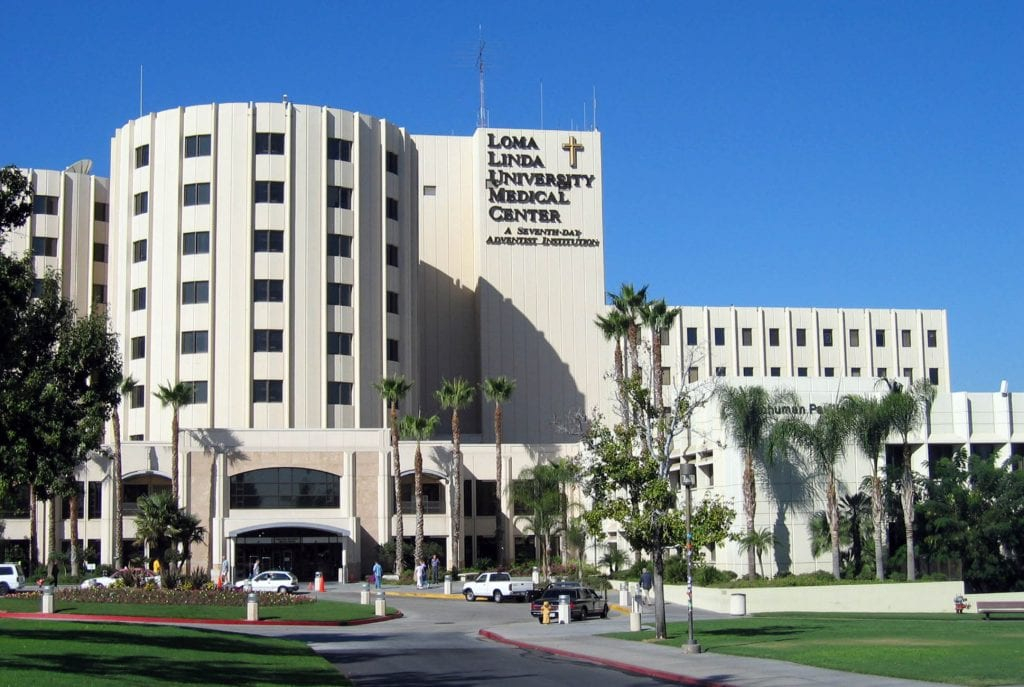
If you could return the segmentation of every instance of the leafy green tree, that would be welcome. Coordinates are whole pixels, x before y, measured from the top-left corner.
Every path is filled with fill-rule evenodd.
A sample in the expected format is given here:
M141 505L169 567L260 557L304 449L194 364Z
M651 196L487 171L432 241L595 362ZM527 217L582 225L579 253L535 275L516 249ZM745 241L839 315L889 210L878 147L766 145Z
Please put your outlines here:
M136 543L144 545L148 545L151 559L159 561L161 570L167 567L169 553L174 553L171 549L173 542L173 529L178 522L179 508L171 491L161 490L148 495L140 496L138 500L139 511L136 517Z
M879 459L885 448L885 443L892 430L891 420L880 400L874 397L846 396L839 402L850 412L852 437L871 463L871 475L869 475L871 512L873 531L875 570L876 579L885 580L885 557L883 539L885 529L886 503L883 493L883 486L879 468Z
M502 507L502 453L503 405L507 403L516 388L516 381L504 375L485 379L482 385L482 390L486 398L495 404L494 417L495 447L496 451L495 463L496 475L495 500L495 533L497 553L497 564L500 568L506 565L504 514Z
M401 435L408 440L415 440L416 444L414 459L414 492L416 516L414 555L414 560L418 562L423 560L424 522L422 477L423 473L423 462L421 446L421 442L430 439L436 431L439 421L438 416L424 417L420 415L413 416L409 415L402 418L400 429Z
M19 169L12 165L0 169L0 246L4 241L4 235L8 230L23 225L31 213L33 191L28 177Z
M457 377L450 380L446 379L442 380L441 388L434 393L442 408L452 410L451 422L453 451L455 462L453 479L454 483L455 501L452 508L453 522L452 540L453 568L460 570L463 566L462 556L463 526L463 455L461 449L461 429L459 411L472 403L475 393L474 387L463 378Z
M761 572L761 578L765 577L762 559L763 553L775 545L775 539L773 533L767 527L752 533L744 533L736 539L741 553L747 552L753 550L756 556Z
M176 503L180 500L179 469L179 418L180 408L191 403L193 398L193 389L188 385L180 381L173 384L169 383L159 386L154 395L161 403L163 407L170 407L172 411L171 434L171 473L172 481L171 492L175 499Z
M111 458L111 468L114 497L114 510L112 522L113 562L115 568L122 568L123 548L123 528L124 506L123 479L123 462L120 415L118 411L121 402L132 390L139 383L132 375L123 376L118 387L119 394L118 401L112 408L113 452Z
M389 408L395 510L395 571L400 579L404 569L404 558L403 554L404 534L403 509L401 499L401 464L399 448L399 439L400 435L398 409L400 403L405 397L411 388L413 383L400 374L384 378L373 385Z
M727 540L736 516L736 510L720 495L706 495L694 510L691 520L691 530L693 545L693 555L695 560L702 560L704 549L713 550L721 543Z

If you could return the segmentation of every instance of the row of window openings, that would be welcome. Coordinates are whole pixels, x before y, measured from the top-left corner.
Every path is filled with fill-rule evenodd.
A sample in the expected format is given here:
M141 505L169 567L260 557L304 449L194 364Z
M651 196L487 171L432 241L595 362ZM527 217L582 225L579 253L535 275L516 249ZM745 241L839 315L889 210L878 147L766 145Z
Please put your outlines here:
M282 403L284 399L283 392L283 380L253 380L252 391L252 402L257 403ZM348 382L327 382L327 405L352 405L353 384ZM189 404L208 404L208 381L183 381L182 383L190 392ZM132 409L145 407L146 395L145 385L136 385L131 390L129 403Z
M726 339L726 327L715 327L713 331L714 345L724 347ZM797 347L805 347L807 343L807 329L798 327L795 331L795 343ZM821 330L822 347L832 347L834 342L833 329L827 328ZM686 339L687 345L694 346L698 344L698 327L686 327ZM753 345L753 328L740 329L741 345L746 346ZM780 330L776 328L768 328L768 340L769 346L776 347L780 345ZM850 329L848 333L848 346L853 347L860 347L860 329ZM900 332L900 342L902 347L912 347L912 330L903 328ZM886 347L886 329L875 329L875 347ZM937 348L937 330L926 330L926 343L929 348ZM662 332L660 342L664 345L668 344L668 332Z
M254 230L253 235L253 252L284 252L284 232L280 230ZM187 232L182 235L182 255L208 254L210 249L210 231L199 231L197 232ZM327 257L352 257L352 237L335 234L328 234L326 239ZM148 260L148 239L140 239L132 243L132 261L136 263ZM387 265L398 267L398 247L390 244L387 247ZM105 244L95 244L96 248L103 246L103 259L97 262L106 262ZM54 243L52 255L56 255L56 247Z
M256 132L254 139L254 153L258 155L283 155L285 151L285 137L284 133ZM185 136L184 147L184 157L189 158L209 156L211 152L211 136L207 134ZM352 141L340 138L327 138L326 155L328 160L351 162ZM150 165L150 151L148 143L135 148L135 167L140 168ZM399 162L398 153L386 152L385 162L386 172L397 175L399 171Z
M33 214L42 215L50 215L54 216L58 215L59 201L59 197L40 194L33 195ZM108 203L98 201L94 203L94 220L104 222L108 221L109 208Z
M687 383L694 383L699 381L699 368L695 366L690 366L687 372ZM934 385L939 385L939 368L929 368L928 373L929 382ZM662 367L662 384L667 386L672 384L671 373L671 367ZM888 377L888 370L884 367L877 367L875 377L882 378ZM742 367L742 377L754 377L754 367ZM769 367L769 377L781 377L781 367ZM835 377L835 367L823 367L823 377ZM725 366L719 366L714 369L716 377L725 377L727 373ZM850 367L850 377L862 377L862 371L860 367ZM914 375L913 368L903 368L903 376L913 381ZM797 377L808 377L808 367L797 367Z
M253 302L284 302L284 281L276 279L254 279L253 284ZM182 304L200 304L209 302L209 281L182 282ZM331 282L327 284L326 295L327 305L336 306L352 306L352 285L340 283ZM147 287L132 289L131 310L136 311L147 309ZM388 291L386 299L386 306L388 314L399 314L399 298L397 293Z
M284 348L283 329L254 329L253 334L253 352L283 352ZM181 332L181 354L194 354L207 353L209 349L209 330L193 330ZM352 355L352 333L327 332L326 347L328 355ZM145 358L146 353L146 336L131 337L130 346L130 356L133 360Z
M285 200L284 181L255 181L253 195L255 203L283 204ZM206 205L210 204L210 182L203 182L183 185L183 203L185 207ZM327 187L326 206L332 209L352 209L352 188L332 185ZM147 214L149 210L149 193L145 191L134 194L133 211L135 215ZM399 219L399 205L397 199L387 197L385 211L386 218L396 221Z

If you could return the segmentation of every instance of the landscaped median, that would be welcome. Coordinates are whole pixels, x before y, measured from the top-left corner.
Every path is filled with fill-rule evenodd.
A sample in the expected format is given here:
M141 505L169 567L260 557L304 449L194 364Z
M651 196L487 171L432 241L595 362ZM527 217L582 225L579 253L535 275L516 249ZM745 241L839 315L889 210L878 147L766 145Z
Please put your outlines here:
M1024 663L1024 620L985 621L978 615L932 614L772 613L752 617L701 621L695 622L695 638L705 651L750 657L775 659L841 671L982 687L1021 683ZM679 646L688 640L687 623L668 623L669 639L658 643ZM634 641L653 641L653 631L614 633L605 636Z

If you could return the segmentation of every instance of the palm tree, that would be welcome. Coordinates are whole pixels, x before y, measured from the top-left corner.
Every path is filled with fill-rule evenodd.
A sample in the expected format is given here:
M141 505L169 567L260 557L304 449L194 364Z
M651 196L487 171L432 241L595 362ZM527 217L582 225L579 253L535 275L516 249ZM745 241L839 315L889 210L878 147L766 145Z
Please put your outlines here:
M524 522L523 531L534 536L535 547L540 558L543 577L547 580L550 576L550 563L552 555L551 538L561 530L563 503L563 497L558 469L550 464L542 464L529 468L525 468L511 484L512 501L527 512L522 515L516 516L516 520Z
M436 430L439 420L436 415L425 418L420 415L403 417L400 426L401 435L408 440L415 440L416 444L414 459L414 490L416 517L414 553L414 559L417 563L423 560L424 519L422 478L423 470L423 464L421 446L422 440L429 440Z
M843 497L840 503L843 519L848 521L851 543L851 554L853 565L853 577L859 577L862 569L864 529L864 516L871 514L873 509L871 496L858 491Z
M181 560L185 563L186 571L190 570L191 545L203 542L206 534L205 528L201 526L199 517L180 508L170 526L168 532L172 541L176 544L180 544L182 548Z
M404 569L403 550L404 528L401 495L401 465L399 449L399 430L398 405L405 397L413 384L402 375L398 374L391 377L386 377L373 385L382 398L389 406L391 437L391 445L393 464L395 512L396 516L395 531L395 572L400 578Z
M495 503L495 532L497 555L497 565L502 568L505 564L505 539L504 516L502 508L502 425L503 421L502 412L502 405L508 401L515 389L516 381L506 376L498 376L484 380L482 388L484 394L487 399L495 404L494 421L496 456L495 460L496 472Z
M872 473L868 478L870 482L876 579L885 580L884 530L885 502L882 493L882 481L879 471L879 457L884 449L886 440L892 429L891 421L879 399L856 396L845 396L840 403L851 413L852 435L858 445L871 462Z
M648 302L647 297L647 285L637 290L631 283L623 283L618 293L608 293L615 309L625 317L627 323L628 361L626 375L637 377L640 373L638 353L639 343L639 334L638 321Z
M670 330L680 312L679 308L669 309L663 299L649 302L641 311L642 320L650 329L652 345L652 364L654 376L652 394L656 411L661 413L663 406L663 376L661 342L662 333Z
M761 572L761 577L765 578L762 557L763 553L774 546L775 540L773 533L767 527L752 533L746 533L737 539L740 552L742 553L754 550Z
M601 331L606 340L614 340L615 344L614 355L614 379L617 389L621 392L625 374L623 356L623 341L627 338L629 326L628 316L617 310L612 310L605 316L598 316L595 323Z
M609 570L609 574L613 575L618 572L619 568L626 563L627 557L620 548L609 548L607 552L602 556L599 562L602 566L606 566Z
M475 392L474 387L461 377L450 380L443 379L440 389L434 393L442 408L452 410L451 421L454 461L455 502L452 509L453 521L452 547L453 561L453 568L462 569L462 525L464 516L462 503L463 497L463 457L461 449L461 432L459 410L472 403Z
M170 491L161 490L145 496L141 496L138 500L139 511L136 517L136 543L149 546L150 558L159 562L161 570L166 568L166 553L173 542L172 528L177 521L179 513L176 500Z
M755 460L763 456L765 446L778 409L799 405L799 400L792 391L769 392L760 386L745 386L737 387L723 386L717 391L721 419L728 432L743 451L744 465L742 484L747 536L755 533L756 491ZM752 580L756 577L754 549L748 549L748 578Z
M781 455L795 447L803 451L813 462L820 478L825 482L826 500L826 513L831 534L832 562L832 574L837 579L841 578L840 518L838 504L836 470L843 456L844 445L851 432L849 412L838 405L827 405L813 424L800 417L789 417L777 421L773 427L768 442L768 455L773 456Z
M161 403L163 407L170 407L172 411L171 436L171 451L172 455L171 468L171 477L172 481L171 492L176 504L180 498L179 483L179 456L178 452L179 416L180 408L191 403L193 398L193 390L191 386L180 381L173 384L160 385L154 395Z
M111 468L114 499L114 509L112 526L113 562L115 568L121 568L123 553L123 512L124 506L123 483L123 466L121 436L121 427L118 403L112 407L113 451ZM119 401L131 392L138 382L133 376L129 375L123 377L119 386Z
M563 531L566 545L565 549L566 553L572 555L577 567L577 578L582 581L584 569L584 557L587 541L588 532L586 524L582 518L574 518Z

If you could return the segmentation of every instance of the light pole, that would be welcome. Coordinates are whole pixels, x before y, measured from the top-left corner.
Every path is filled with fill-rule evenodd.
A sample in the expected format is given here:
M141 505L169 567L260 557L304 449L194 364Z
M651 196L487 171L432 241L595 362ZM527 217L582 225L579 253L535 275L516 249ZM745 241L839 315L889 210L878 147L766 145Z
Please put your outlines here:
M687 580L688 620L688 638L686 643L682 646L684 653L701 653L701 648L694 638L693 619L693 610L692 555L693 539L691 526L692 508L692 490L696 483L696 466L692 463L683 462L680 466L680 474L681 482L686 490L686 546Z

